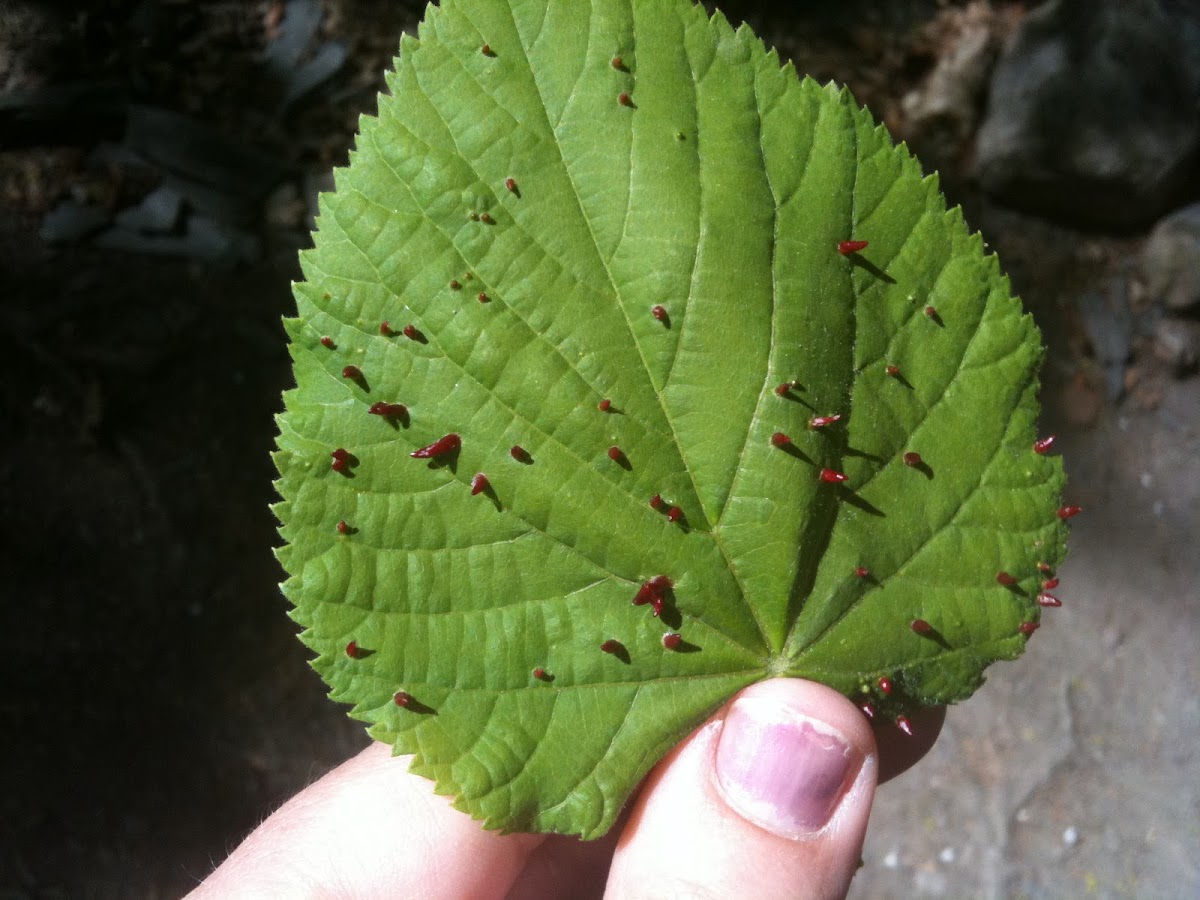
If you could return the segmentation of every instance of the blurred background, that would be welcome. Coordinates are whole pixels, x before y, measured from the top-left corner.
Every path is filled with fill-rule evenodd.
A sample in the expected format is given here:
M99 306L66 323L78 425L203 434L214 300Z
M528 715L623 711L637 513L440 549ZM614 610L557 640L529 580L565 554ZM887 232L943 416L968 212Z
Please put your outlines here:
M352 144L358 115L371 110L402 30L413 30L423 6L406 0L264 0L236 2L104 0L87 4L0 0L0 571L0 898L178 898L283 799L367 743L309 669L278 589L269 452L289 368L281 325L316 200ZM1058 596L1021 663L997 665L977 698L951 712L941 741L922 765L881 790L853 897L1200 897L1200 217L1200 5L1189 0L993 0L806 3L732 0L721 7L817 79L844 82L923 162L996 252L1047 338L1043 433L1055 433L1071 479L1066 500L1082 505Z

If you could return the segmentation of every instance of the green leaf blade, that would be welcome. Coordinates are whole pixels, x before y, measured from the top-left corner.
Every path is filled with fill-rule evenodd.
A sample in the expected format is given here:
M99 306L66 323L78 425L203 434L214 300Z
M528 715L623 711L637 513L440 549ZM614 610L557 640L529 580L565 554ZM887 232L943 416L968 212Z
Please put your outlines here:
M317 670L354 714L490 827L603 834L631 789L662 754L743 685L781 673L816 678L891 715L970 694L990 661L1020 655L1019 624L1037 620L1038 563L1062 559L1065 530L1055 513L1063 481L1059 461L1032 453L1039 337L990 258L915 163L844 92L800 80L751 34L688 4L606 0L584 5L527 0L446 0L403 45L377 117L364 117L357 149L322 204L315 249L303 253L296 319L287 323L298 388L286 394L277 455L286 591ZM631 602L644 580L664 574L674 582L661 618ZM411 453L449 433L461 434L461 449L446 459L412 459ZM374 402L407 404L403 419L368 414ZM837 243L869 239L867 251L844 257ZM884 674L899 686L893 697L878 696L874 684ZM824 467L847 473L845 486L820 480ZM933 639L908 628L915 617L935 625ZM807 427L814 414L843 416L826 428ZM343 472L330 465L338 448L354 458ZM475 473L487 473L489 491L471 494ZM1010 589L995 583L998 570L1019 578ZM665 631L682 634L681 648L664 647ZM925 468L903 463L916 450Z

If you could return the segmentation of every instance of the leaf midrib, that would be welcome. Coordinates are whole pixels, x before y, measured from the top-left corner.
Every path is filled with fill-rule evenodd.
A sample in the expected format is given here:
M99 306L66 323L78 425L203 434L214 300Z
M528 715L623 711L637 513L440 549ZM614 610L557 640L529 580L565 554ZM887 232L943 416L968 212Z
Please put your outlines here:
M590 220L585 213L577 183L565 158L561 142L548 117L544 115L544 122L550 134L554 136L554 143L563 171L572 190L572 200L592 239L589 246L607 276L611 289L623 316L630 339L637 350L648 383L652 385L649 364L634 331L625 300L617 286L608 261L601 254L598 240ZM739 591L741 601L755 622L765 648L770 646L762 621L747 594L745 586L724 545L713 532L713 526L700 500L700 493L691 467L687 466L675 424L663 400L663 392L653 391L663 418L669 428L671 441L684 466L697 509L704 511L707 531L722 556ZM521 72L529 72L532 85L538 96L540 110L546 114L545 96L533 70L510 7L506 7L509 12L513 30L518 36L517 44L525 64ZM635 128L638 120L635 111L629 128ZM482 91L488 93L487 88L476 80ZM593 29L588 27L589 47ZM626 217L629 203L627 189ZM629 166L632 172L632 158Z

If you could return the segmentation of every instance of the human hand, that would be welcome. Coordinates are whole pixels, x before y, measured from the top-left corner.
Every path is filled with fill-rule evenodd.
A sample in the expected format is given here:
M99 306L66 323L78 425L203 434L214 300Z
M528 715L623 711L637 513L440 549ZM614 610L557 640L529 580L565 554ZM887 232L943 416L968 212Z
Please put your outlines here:
M910 739L888 724L876 734L860 710L831 688L795 679L773 679L746 688L653 768L625 815L605 838L588 842L560 835L500 834L487 831L432 790L432 782L407 772L410 757L392 757L388 746L375 744L298 794L264 822L188 899L276 898L402 898L406 900L542 900L549 898L844 898L857 867L876 784L912 765L933 745L945 711L933 708L913 717L915 735Z

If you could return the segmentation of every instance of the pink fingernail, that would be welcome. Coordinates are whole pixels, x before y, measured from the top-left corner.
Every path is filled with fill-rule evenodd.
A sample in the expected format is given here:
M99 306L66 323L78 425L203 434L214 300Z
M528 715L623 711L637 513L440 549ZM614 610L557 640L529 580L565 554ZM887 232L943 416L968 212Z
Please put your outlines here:
M841 732L819 721L773 703L747 698L737 701L724 721L716 753L716 776L729 803L739 814L769 831L788 837L802 837L819 831L829 822L861 765L861 759Z

